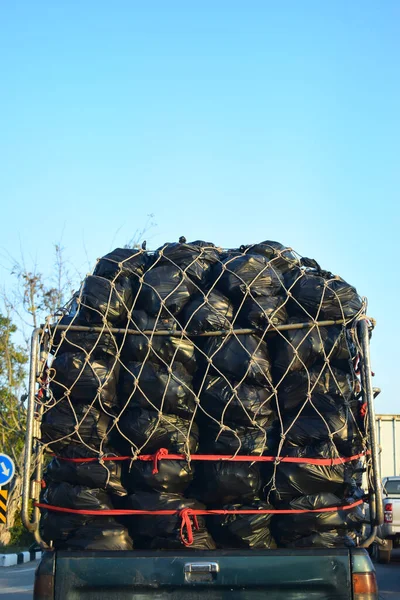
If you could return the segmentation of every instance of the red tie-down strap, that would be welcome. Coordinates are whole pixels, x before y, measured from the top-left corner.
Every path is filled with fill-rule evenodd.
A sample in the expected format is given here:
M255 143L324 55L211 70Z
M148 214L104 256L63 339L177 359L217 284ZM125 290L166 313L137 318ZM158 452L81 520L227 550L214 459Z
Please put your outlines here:
M357 460L369 454L370 450L348 457L326 458L291 457L247 455L234 455L190 454L190 461L219 461L246 462L274 462L306 464L321 466L333 466ZM166 448L160 448L155 454L139 455L137 459L143 461L153 461L153 474L158 473L158 462L162 460L186 460L189 458L182 454L169 453ZM55 456L60 460L79 463L87 462L118 461L132 461L133 456L111 456L96 458L65 458L61 456Z
M257 509L217 510L195 509L187 508L180 510L158 510L154 511L146 510L108 509L110 510L83 510L66 508L42 503L34 503L35 507L57 512L82 515L87 516L121 516L144 515L164 515L168 516L175 515L179 515L181 519L180 533L182 542L185 546L190 547L194 542L193 528L198 531L199 527L197 516L210 515L218 515L241 514L245 515L258 514L291 514L320 513L335 512L345 510L350 510L363 504L365 500L359 500L350 504L332 507L316 509L271 509L255 510Z

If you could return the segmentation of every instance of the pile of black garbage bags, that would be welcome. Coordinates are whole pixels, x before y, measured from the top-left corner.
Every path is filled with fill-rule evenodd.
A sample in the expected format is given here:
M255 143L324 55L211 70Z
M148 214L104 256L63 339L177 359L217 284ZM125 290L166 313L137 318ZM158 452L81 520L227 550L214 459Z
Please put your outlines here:
M50 355L44 374L42 441L53 455L46 469L41 503L64 510L42 509L41 534L45 541L61 549L180 549L251 548L255 549L346 546L355 545L364 520L360 507L345 509L363 496L361 481L363 469L360 459L328 465L281 461L282 457L332 459L358 456L365 448L365 435L360 408L360 385L355 369L356 352L350 328L364 307L356 288L278 243L269 241L228 251L202 241L188 243L182 238L179 243L168 243L152 253L141 249L116 249L99 260L92 274L85 279L74 307L51 328ZM184 523L184 509L229 511L223 514L189 516L189 529ZM244 456L250 460L218 460L218 456ZM250 457L274 456L273 462L252 461ZM290 508L291 514L273 514L262 511ZM158 514L123 514L124 510L153 511ZM213 460L191 460L197 454L211 456ZM181 455L173 460L162 458L165 452ZM301 512L332 507L336 509L328 512ZM343 324L318 325L325 322L341 320ZM176 511L168 515L157 513L166 510Z

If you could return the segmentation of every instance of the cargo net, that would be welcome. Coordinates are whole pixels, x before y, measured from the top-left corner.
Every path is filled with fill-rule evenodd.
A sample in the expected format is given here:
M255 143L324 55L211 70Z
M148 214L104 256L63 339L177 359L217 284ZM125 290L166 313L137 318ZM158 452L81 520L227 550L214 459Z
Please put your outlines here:
M143 249L117 249L100 259L65 312L47 321L41 341L47 358L42 364L37 405L41 420L41 443L52 456L42 482L40 535L55 548L78 549L252 548L352 546L358 542L364 519L362 479L369 459L361 385L358 370L360 351L355 324L365 317L366 305L353 286L281 244L269 241L228 251L203 241L188 243L182 237L178 243L168 243L151 253Z

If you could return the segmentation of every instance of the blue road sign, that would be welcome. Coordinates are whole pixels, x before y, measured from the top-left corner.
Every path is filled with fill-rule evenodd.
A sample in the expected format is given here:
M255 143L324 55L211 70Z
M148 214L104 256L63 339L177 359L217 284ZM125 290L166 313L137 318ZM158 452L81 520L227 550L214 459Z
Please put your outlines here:
M7 484L13 477L15 473L15 466L13 460L9 456L4 454L0 454L0 486Z

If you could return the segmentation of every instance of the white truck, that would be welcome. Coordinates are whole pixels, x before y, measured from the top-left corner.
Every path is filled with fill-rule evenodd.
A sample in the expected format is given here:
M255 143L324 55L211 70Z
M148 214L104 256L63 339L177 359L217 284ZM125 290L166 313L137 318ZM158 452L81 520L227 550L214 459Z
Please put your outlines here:
M378 562L389 563L390 561L392 549L395 547L400 547L400 476L392 476L383 479L383 496L384 522L379 528L378 537L384 540L384 545L378 545Z

